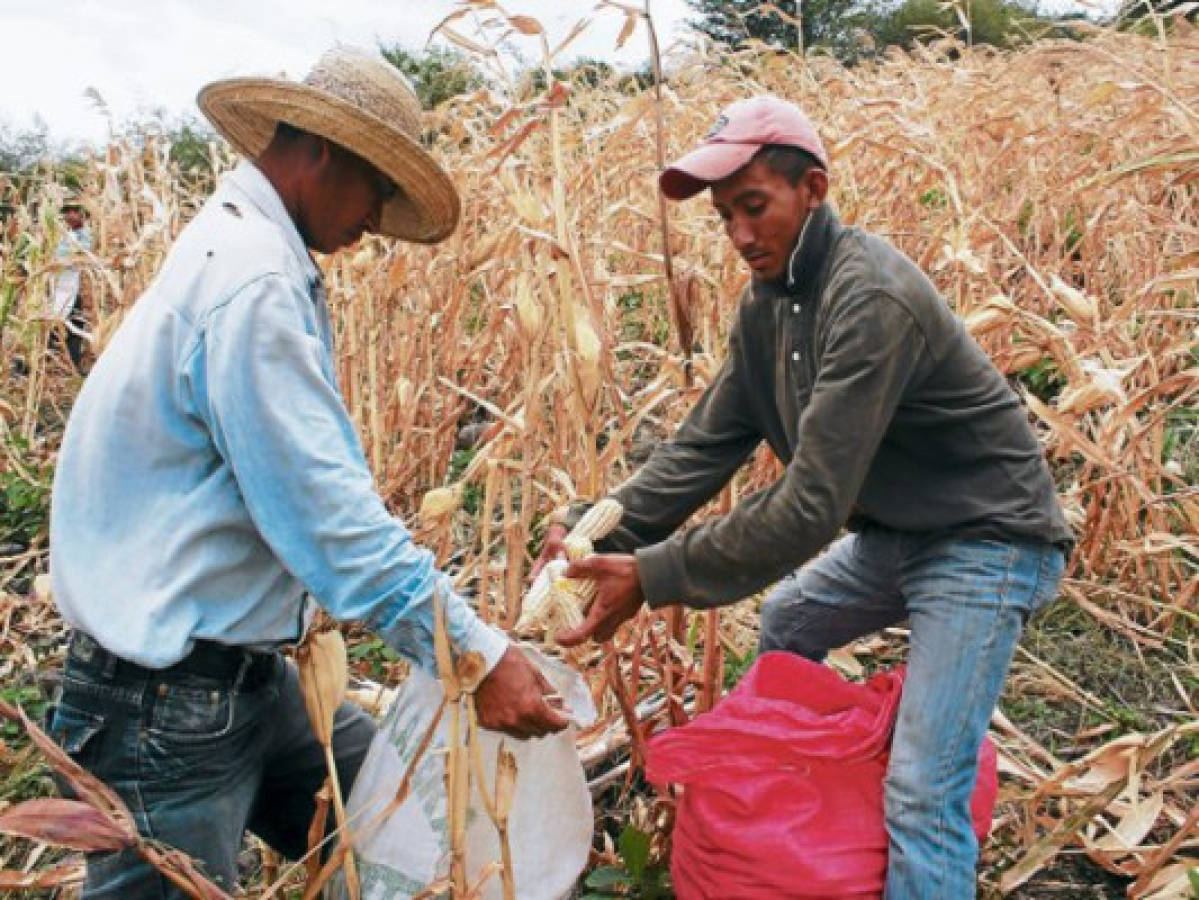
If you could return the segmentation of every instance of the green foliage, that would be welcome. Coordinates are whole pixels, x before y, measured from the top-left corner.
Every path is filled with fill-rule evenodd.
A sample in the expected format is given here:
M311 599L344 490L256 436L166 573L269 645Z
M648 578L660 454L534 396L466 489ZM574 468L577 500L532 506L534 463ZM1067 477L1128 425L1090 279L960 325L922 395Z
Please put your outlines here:
M945 192L938 188L930 188L920 195L919 202L924 206L931 209L943 209L947 207L948 203L948 198Z
M876 54L892 46L911 48L921 39L947 34L955 35L968 43L1010 47L1022 41L1032 28L1042 32L1052 27L1053 20L1039 16L1030 0L962 0L957 5L936 0L831 0L810 0L801 3L804 50L823 47L845 62L853 62L870 52ZM688 0L689 5L701 16L691 24L715 41L739 48L752 38L778 49L798 49L796 27L788 17L794 16L795 4L777 3L784 15L770 10L756 0Z
M53 156L48 127L44 121L36 121L31 129L17 130L6 124L0 124L0 172L13 173L27 172L39 163Z
M618 839L618 849L622 866L601 866L592 871L583 881L586 889L580 900L605 900L612 897L634 897L643 900L663 900L673 896L666 866L651 860L651 835L630 824L623 829Z
M170 146L169 157L171 161L178 169L184 183L193 184L198 180L213 179L215 174L210 143L215 139L215 135L209 127L194 117L187 117L167 129L166 136Z
M526 102L546 92L551 83L550 79L566 84L576 91L594 90L604 85L612 85L623 94L635 94L654 86L653 70L647 65L639 70L622 74L606 61L586 57L578 59L566 67L553 67L548 78L543 66L534 65L527 68L521 79L518 96Z
M1185 16L1189 21L1195 21L1199 16L1199 10L1194 7L1190 0L1124 0L1119 9L1116 16L1117 20L1133 23L1146 21L1155 17Z
M383 681L387 676L390 666L401 659L400 655L378 637L371 636L355 642L349 646L347 654L350 661L365 666L371 678L377 681Z
M757 659L759 649L754 645L741 656L731 651L726 654L723 675L723 684L726 691L733 689Z
M7 453L20 464L11 466L0 472L0 544L13 543L23 546L44 544L48 531L50 491L53 474L53 466L32 459L27 441L18 436L11 434L7 440Z
M1199 410L1191 406L1185 406L1170 410L1166 415L1164 433L1162 460L1164 464L1176 463L1184 482L1194 485L1199 477Z
M421 52L411 51L397 44L388 46L380 43L379 52L409 79L423 107L430 110L449 99L478 89L483 83L482 76L474 69L465 55L455 50L433 47Z
M1066 385L1066 380L1053 360L1047 357L1042 359L1018 373L1017 380L1042 402L1048 403L1052 402Z
M473 459L477 452L475 448L454 450L451 460L448 476L448 482L453 483L459 480ZM463 488L461 507L467 514L474 516L478 513L482 503L482 487L476 483L470 483Z
M795 3L776 3L783 15L770 9L758 0L687 0L688 4L700 17L690 23L698 30L717 42L736 47L742 46L747 39L755 39L779 49L798 50L799 36L793 22ZM805 50L817 46L838 47L851 35L855 14L861 7L859 0L805 0L801 5L803 46Z
M867 30L879 50L892 45L910 49L920 40L945 34L955 35L967 43L984 44L1005 48L1018 44L1029 29L1040 21L1034 8L1016 0L970 0L955 6L935 0L905 0L892 10L877 6L869 17Z
M1192 898L1199 898L1199 867L1188 869L1187 874Z

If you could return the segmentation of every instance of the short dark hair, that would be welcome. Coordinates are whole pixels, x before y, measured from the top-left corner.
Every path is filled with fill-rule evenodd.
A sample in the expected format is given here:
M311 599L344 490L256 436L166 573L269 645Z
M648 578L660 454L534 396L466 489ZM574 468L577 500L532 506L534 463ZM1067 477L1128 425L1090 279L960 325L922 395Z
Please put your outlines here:
M763 159L771 171L785 178L792 187L796 186L806 173L813 168L825 168L811 153L791 145L768 144L761 147L752 159Z
M275 131L275 137L280 140L286 143L294 142L302 137L311 134L308 131L285 121L279 121L276 126Z

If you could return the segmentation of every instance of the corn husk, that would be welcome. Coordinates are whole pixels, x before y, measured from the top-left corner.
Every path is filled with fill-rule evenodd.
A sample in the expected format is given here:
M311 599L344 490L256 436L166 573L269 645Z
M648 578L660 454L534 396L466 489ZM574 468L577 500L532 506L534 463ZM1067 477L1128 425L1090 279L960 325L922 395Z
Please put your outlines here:
M314 731L322 745L330 744L332 737L334 715L343 698L348 680L348 663L346 647L340 631L332 630L310 635L297 651L296 660L299 671L301 687L308 716Z

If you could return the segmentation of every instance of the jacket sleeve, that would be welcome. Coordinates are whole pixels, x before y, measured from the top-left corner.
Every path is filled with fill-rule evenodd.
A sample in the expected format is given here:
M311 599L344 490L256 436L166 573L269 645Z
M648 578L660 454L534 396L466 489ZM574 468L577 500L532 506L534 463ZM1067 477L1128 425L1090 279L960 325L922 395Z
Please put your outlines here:
M660 444L636 474L611 493L625 508L619 527L599 545L599 550L626 552L664 540L726 484L761 440L760 433L749 414L745 386L746 378L740 366L740 327L734 327L726 360L695 406L670 439ZM573 507L566 523L573 526L587 506Z
M833 539L847 519L904 390L925 351L925 339L906 308L886 294L866 293L846 298L832 313L812 394L799 422L796 452L781 478L768 488L743 499L729 514L635 552L646 601L654 608L682 601L696 607L722 606L759 591L808 560Z
M433 670L433 595L438 591L445 602L450 636L459 651L479 651L490 670L507 649L507 640L480 620L434 564L433 553L416 545L404 525L387 512L378 494L342 397L321 366L325 348L302 312L313 302L302 289L283 276L269 275L251 281L211 314L205 331L207 419L216 447L233 471L251 518L281 563L339 620L361 620L398 651L427 669Z

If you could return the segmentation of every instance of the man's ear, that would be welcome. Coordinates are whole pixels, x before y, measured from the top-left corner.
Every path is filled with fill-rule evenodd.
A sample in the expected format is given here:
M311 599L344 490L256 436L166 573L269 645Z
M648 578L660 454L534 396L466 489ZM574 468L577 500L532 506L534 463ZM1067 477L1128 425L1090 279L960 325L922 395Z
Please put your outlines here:
M326 138L310 133L306 142L306 155L308 160L313 166L324 167L328 165L331 160L333 153L332 145Z
M824 169L817 167L812 167L806 174L810 196L810 209L814 209L820 206L826 199L829 187L828 174Z

